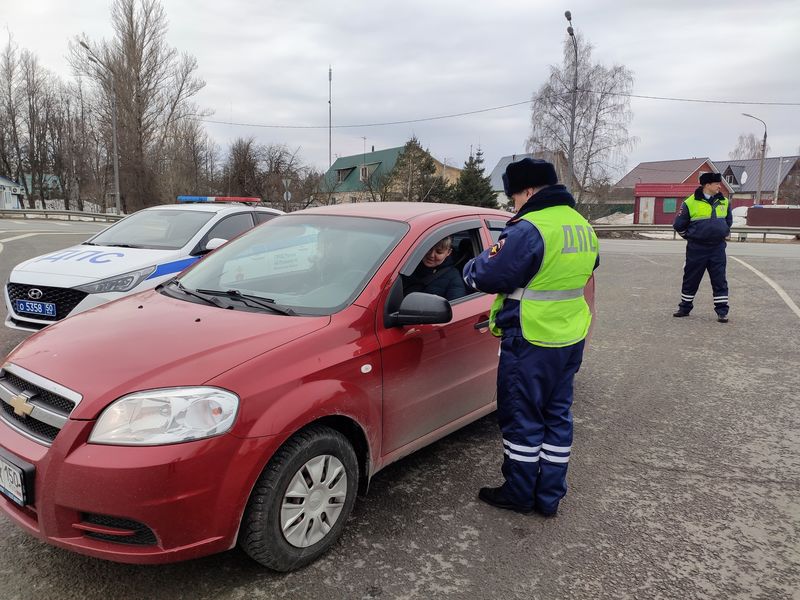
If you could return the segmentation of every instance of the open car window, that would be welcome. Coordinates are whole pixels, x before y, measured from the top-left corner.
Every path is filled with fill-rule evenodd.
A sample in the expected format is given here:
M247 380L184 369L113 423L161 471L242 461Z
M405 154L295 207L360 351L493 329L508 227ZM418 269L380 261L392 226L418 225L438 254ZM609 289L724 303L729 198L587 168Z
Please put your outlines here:
M451 225L427 236L422 240L401 271L401 277L404 295L414 292L423 292L441 296L452 302L457 302L466 297L481 293L468 287L463 281L462 272L465 264L480 253L483 248L480 228L471 222L460 229ZM441 263L435 264L442 255L442 249L449 249L449 253Z

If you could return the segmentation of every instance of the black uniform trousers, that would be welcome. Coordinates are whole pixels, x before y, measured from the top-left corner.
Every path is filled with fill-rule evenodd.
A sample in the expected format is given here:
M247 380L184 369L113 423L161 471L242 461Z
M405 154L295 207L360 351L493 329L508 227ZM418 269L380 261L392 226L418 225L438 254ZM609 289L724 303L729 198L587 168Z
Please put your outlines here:
M708 271L712 287L714 307L715 312L720 316L727 316L729 309L728 283L726 277L726 242L724 241L714 244L704 244L688 240L686 248L686 256L679 308L680 312L689 313L693 308L693 301L705 271Z

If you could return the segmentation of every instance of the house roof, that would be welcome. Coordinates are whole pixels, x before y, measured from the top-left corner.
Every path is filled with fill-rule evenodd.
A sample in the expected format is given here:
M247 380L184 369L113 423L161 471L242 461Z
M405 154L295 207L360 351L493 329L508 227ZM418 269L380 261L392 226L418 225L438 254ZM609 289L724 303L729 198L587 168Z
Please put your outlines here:
M325 175L325 184L328 189L337 192L349 192L364 191L365 187L360 179L360 167L365 164L369 166L377 165L371 175L377 178L389 173L393 168L404 148L404 146L337 158ZM338 171L349 171L342 182L337 183L337 175Z
M742 160L715 161L715 165L723 175L729 168L737 183L733 184L735 192L757 192L760 166L760 159L740 159ZM762 192L774 192L778 176L778 164L782 161L780 172L781 184L800 158L800 156L788 156L784 157L768 157L764 159L764 163L762 179Z
M6 187L17 187L20 185L16 182L6 177L0 175L0 185L2 185Z
M617 188L632 188L638 183L684 183L703 163L707 162L711 164L713 169L716 165L707 157L647 162L642 162L625 175L616 185Z

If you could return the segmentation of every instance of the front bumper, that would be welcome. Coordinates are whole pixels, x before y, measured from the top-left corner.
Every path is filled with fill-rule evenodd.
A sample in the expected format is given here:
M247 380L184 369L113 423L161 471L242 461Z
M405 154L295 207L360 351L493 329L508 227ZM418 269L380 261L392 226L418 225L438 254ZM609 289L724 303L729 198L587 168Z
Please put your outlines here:
M60 321L67 317L90 309L127 295L126 293L93 294L77 293L83 295L75 302L54 302L57 306L57 314L55 318L41 318L31 314L17 313L14 309L12 300L9 294L9 288L8 283L4 289L4 295L7 311L5 325L10 328L26 331L38 331L49 325ZM60 290L64 293L76 292L69 288L46 288L46 286L37 286L40 288ZM43 300L50 300L48 297Z
M165 446L143 447L104 446L86 443L95 421L69 420L49 448L25 437L0 420L0 446L7 454L35 466L33 504L21 507L0 494L0 510L26 531L51 544L83 554L119 562L144 564L175 562L227 550L235 545L241 517L251 490L267 459L275 450L275 437L240 439L228 434L209 439Z

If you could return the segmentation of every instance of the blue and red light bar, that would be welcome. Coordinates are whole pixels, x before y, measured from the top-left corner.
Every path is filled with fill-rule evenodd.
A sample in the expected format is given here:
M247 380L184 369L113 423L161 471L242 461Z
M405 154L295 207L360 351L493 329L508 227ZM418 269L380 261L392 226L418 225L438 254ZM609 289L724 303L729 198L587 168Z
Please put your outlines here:
M259 197L221 197L199 196L190 196L177 196L177 202L188 203L213 202L234 202L257 203L262 201Z

